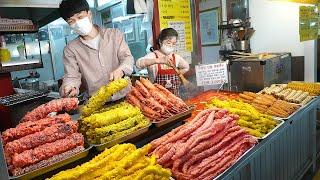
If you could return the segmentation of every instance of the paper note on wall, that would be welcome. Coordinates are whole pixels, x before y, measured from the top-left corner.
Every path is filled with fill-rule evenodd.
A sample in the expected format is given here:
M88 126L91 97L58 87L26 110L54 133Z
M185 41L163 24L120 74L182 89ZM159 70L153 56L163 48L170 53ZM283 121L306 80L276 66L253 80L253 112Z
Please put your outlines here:
M225 63L216 63L218 64L200 65L195 66L196 72L197 87L198 86L203 86L221 84L228 83L228 77L227 64Z
M180 51L184 51L186 50L186 46L185 29L185 22L181 21L170 21L172 22L168 22L168 27L175 29L178 33L178 39L177 50Z

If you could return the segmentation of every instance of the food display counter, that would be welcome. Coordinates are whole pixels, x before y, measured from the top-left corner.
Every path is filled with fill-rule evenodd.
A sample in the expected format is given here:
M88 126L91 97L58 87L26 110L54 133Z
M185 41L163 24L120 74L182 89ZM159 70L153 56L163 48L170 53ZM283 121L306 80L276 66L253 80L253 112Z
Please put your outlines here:
M275 131L266 139L260 142L242 159L238 162L223 175L220 179L232 179L236 180L241 179L257 179L261 180L280 179L301 179L310 167L315 171L316 165L316 114L317 106L320 101L319 97L310 102L306 107L301 108L298 112L288 119L285 122L282 126Z
M245 92L239 93L235 92L210 90L188 100L184 103L180 98L174 96L158 85L154 85L144 78L137 82L125 100L107 107L102 105L111 95L127 86L129 79L121 79L101 88L85 105L80 107L80 113L72 116L64 114L46 116L52 112L67 112L78 108L76 98L70 98L54 100L38 107L24 116L16 127L3 132L0 151L1 166L6 168L1 168L1 179L27 179L34 178L42 179L49 178L56 179L73 178L95 177L104 178L126 178L150 176L156 176L168 179L170 176L175 179L298 179L311 167L315 170L316 156L316 110L320 100L317 94L318 85L293 82L288 84L271 86L269 91L264 90L259 93ZM69 141L73 139L72 143L79 142L65 151L71 154L64 156L64 151L46 153L41 151L49 160L35 154L34 158L23 160L21 156L28 157L46 147L50 147L48 152L54 144L63 149L59 141ZM309 100L306 104L288 102L290 98L281 99L280 95L290 89L295 89L296 96L302 96L300 103ZM61 133L50 138L45 135L56 131L61 127ZM23 146L33 137L32 147ZM19 147L14 154L9 151L13 147ZM43 144L36 138L43 138L48 144ZM119 167L107 165L115 162ZM120 151L125 154L118 160ZM12 158L9 162L5 154ZM138 156L126 154L127 151ZM258 109L264 105L267 109ZM35 169L28 171L29 166ZM70 122L71 117L77 118ZM282 109L277 112L274 108ZM75 129L77 123L80 128ZM84 140L80 138L82 133Z

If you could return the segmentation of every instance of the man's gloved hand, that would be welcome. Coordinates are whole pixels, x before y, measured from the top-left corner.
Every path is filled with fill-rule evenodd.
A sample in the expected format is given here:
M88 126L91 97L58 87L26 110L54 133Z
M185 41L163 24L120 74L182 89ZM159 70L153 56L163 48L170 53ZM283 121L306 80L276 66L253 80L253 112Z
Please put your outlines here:
M70 86L68 86L68 85L64 87L62 97L76 97L78 95L78 91L76 87Z
M125 75L123 71L124 70L118 69L117 69L110 74L110 79L108 80L112 81L120 79Z

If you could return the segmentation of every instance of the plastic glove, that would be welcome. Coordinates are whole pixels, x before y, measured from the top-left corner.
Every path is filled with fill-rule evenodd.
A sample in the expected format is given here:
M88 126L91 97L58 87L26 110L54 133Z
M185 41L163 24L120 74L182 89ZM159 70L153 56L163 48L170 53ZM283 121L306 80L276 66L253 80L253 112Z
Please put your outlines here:
M76 87L70 86L66 85L68 86L65 86L63 90L62 97L76 97L78 94L79 93Z
M124 76L124 74L123 70L119 69L117 69L111 73L110 76L109 80L112 81L120 79Z

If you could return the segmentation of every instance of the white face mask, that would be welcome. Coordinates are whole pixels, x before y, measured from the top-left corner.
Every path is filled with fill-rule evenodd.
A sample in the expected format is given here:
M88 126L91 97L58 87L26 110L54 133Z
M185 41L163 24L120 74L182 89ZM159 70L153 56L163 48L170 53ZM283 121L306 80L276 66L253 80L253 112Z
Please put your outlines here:
M169 46L162 44L161 49L161 51L167 55L168 55L174 52L175 51L175 47Z
M84 18L79 20L74 23L75 24L73 24L69 26L78 34L82 36L86 36L87 35L92 31L93 25L89 19L90 18L86 17Z

